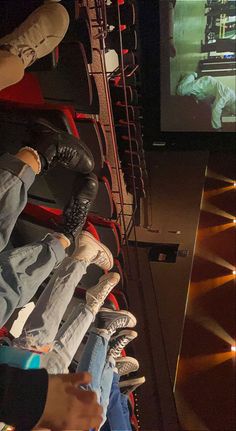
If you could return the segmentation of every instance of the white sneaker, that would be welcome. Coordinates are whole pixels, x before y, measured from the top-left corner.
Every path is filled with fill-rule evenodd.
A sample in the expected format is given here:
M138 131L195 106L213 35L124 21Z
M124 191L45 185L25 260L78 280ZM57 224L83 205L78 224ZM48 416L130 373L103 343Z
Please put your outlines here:
M116 367L118 370L119 375L122 376L130 373L135 372L139 369L139 363L135 358L127 356L123 357L120 357L116 359Z
M120 274L111 272L100 277L99 282L94 286L86 290L86 302L87 304L91 309L94 315L96 315L100 308L103 304L107 296L111 291L118 283L120 279Z
M76 248L72 256L73 257L78 260L84 260L90 264L94 264L100 267L104 270L109 270L113 267L114 263L112 254L108 248L103 244L99 241L95 239L93 235L86 231L82 231L82 233L77 237L76 242Z
M61 4L53 2L48 2L41 6L31 13L22 24L11 33L0 39L0 46L17 56L22 60L25 68L33 64L36 60L41 58L52 52L54 48L58 46L61 41L64 37L69 25L69 16L67 11Z

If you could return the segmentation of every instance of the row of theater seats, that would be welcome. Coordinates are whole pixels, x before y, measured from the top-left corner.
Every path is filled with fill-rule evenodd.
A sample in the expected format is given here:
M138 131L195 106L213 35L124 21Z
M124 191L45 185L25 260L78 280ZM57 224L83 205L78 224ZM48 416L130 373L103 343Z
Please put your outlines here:
M107 23L110 29L110 30L106 39L106 45L107 49L112 49L116 50L117 54L120 55L120 35L119 30L122 30L122 46L124 50L133 51L137 50L138 46L138 42L137 33L135 29L135 26L137 18L137 14L136 5L134 0L117 0L106 6L106 13ZM119 13L117 12L119 7Z
M118 149L126 187L128 192L136 195L136 198L145 197L146 193L148 179L145 158L142 134L142 114L140 89L141 85L141 79L138 61L138 41L135 26L137 18L137 14L136 5L134 0L121 0L115 1L106 6L107 22L111 29L106 40L106 46L108 50L113 49L117 52L119 60L119 66L111 75L109 80L113 106L113 112ZM122 41L122 49L120 49L120 37Z
M112 171L108 159L108 143L104 127L98 119L100 109L98 93L94 78L89 72L89 66L93 60L92 39L89 9L83 6L78 9L76 1L63 1L64 6L68 8L71 20L70 28L65 39L54 52L34 64L30 71L26 73L22 81L0 92L0 130L1 134L0 153L7 151L14 153L28 140L29 126L36 117L44 118L59 128L82 139L93 153L95 164L95 171L99 180L99 192L88 218L86 228L98 239L108 246L114 257L114 266L111 270L120 273L120 281L114 292L109 295L106 305L115 309L128 309L128 302L125 292L126 287L125 260L122 248L122 235L120 226L117 220L117 210L112 194ZM56 167L45 176L38 176L29 191L28 198L28 204L19 218L13 233L11 240L13 246L20 246L39 239L48 231L55 229L55 223L59 223L63 209L67 202L75 181L79 181L79 176L74 172L67 170L62 167ZM0 36L8 33L19 24L37 7L44 2L39 0L2 0L0 4ZM86 288L95 284L102 272L93 264L75 292L75 301L84 297ZM131 400L133 406L133 399L131 394Z

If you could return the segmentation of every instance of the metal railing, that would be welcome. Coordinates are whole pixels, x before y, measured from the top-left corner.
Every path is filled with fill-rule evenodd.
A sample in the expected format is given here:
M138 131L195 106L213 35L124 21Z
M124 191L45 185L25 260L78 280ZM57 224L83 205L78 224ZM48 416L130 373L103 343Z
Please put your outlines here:
M124 96L128 135L128 148L130 152L130 161L132 176L132 201L128 200L124 193L124 184L122 181L122 176L117 143L115 131L111 97L109 85L109 79L115 71L107 71L105 53L106 55L106 38L108 34L108 27L106 15L106 4L105 0L93 0L94 5L90 6L90 10L94 10L94 16L91 20L93 29L93 50L100 58L100 70L95 69L91 65L91 72L95 77L100 76L103 82L106 103L106 107L108 119L107 124L103 124L105 128L106 132L109 136L113 151L114 161L113 171L117 179L118 190L113 190L113 194L118 196L119 202L118 220L122 229L123 245L127 246L128 267L129 265L129 252L128 241L132 231L134 241L136 242L136 236L135 219L139 206L139 201L136 190L134 165L132 147L130 125L126 85L126 67L124 66L123 53L122 33L119 29L120 51L120 62L119 71L122 78L122 83L124 91ZM117 1L117 9L119 28L121 24L119 6ZM99 47L96 45L99 41ZM138 68L137 66L134 71Z

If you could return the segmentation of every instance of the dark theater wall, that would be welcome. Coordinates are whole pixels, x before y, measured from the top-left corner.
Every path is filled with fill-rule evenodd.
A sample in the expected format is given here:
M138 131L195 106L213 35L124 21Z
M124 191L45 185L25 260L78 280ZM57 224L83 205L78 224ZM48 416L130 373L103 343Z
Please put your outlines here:
M141 431L180 431L175 405L173 390L177 360L180 347L185 309L192 264L193 254L200 210L201 198L205 180L205 174L208 157L208 152L173 152L147 153L151 196L149 203L152 208L152 216L149 220L152 224L153 232L141 227L136 232L138 241L143 242L172 244L178 242L182 250L186 248L189 252L186 258L177 257L176 263L148 263L148 250L142 247L138 249L138 254L141 273L137 274L137 261L131 262L132 276L129 282L127 292L129 298L131 309L137 317L139 337L134 341L135 355L139 360L141 369L138 375L145 375L147 382L137 391L141 426ZM174 231L180 231L177 236Z
M236 224L232 222L236 215L236 188L233 183L236 179L236 154L230 154L218 153L210 156L208 167L208 176L206 181L196 248L185 324L184 328L181 355L179 363L176 388L176 398L179 417L184 431L236 431L236 362L235 353L231 352L231 344L236 342L236 292L235 277L232 272L236 265Z
M138 232L138 240L148 242L173 242L173 234L168 233L169 227L182 230L179 237L181 248L189 247L194 235L192 223L196 225L197 209L193 204L199 181L206 185L202 200L200 223L195 251L190 248L190 256L185 259L178 257L177 264L148 263L147 252L143 247L138 252L141 274L136 274L137 264L134 257L131 265L133 272L128 292L131 309L137 316L139 337L134 343L135 353L141 365L139 375L146 375L147 383L137 391L141 426L142 431L236 431L235 362L229 343L236 340L236 293L235 278L232 272L236 264L236 224L232 222L236 215L236 188L232 186L236 178L236 155L232 153L215 153L205 159L208 167L205 179L200 177L202 155L196 152L182 154L170 152L152 155L151 181L155 184L152 195L158 197L153 214L153 230L160 229L157 233L140 228ZM181 332L177 322L184 319L184 306L181 313L180 300L182 294L188 297L181 349ZM173 382L176 363L176 352L180 348L180 355L176 385ZM186 161L186 179L175 174ZM192 277L190 260L194 251L194 263ZM199 159L199 172L196 176L197 161ZM188 202L193 202L189 211ZM191 279L191 286L187 288Z

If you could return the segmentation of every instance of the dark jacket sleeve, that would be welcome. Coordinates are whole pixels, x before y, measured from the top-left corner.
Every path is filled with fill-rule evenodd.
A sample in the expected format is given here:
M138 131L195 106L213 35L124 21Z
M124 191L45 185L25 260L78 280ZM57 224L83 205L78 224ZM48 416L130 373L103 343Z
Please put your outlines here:
M29 431L36 425L42 415L45 405L48 387L48 375L45 369L33 370L23 370L18 368L14 368L7 365L0 365L0 421L4 422L15 427L17 431Z

